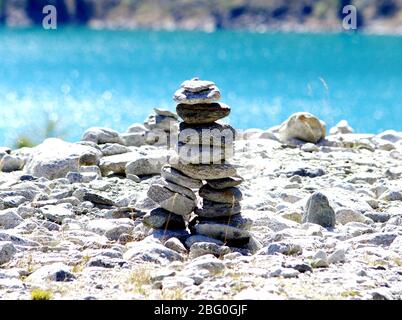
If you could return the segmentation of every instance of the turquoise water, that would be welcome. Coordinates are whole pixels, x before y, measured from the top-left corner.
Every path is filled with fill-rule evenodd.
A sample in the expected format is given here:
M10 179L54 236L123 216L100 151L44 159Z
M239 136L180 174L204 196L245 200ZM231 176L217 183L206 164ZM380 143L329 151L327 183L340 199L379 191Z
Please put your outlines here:
M72 28L47 31L41 29L23 30L0 29L0 145L12 145L16 138L22 134L40 140L48 119L56 123L55 134L72 141L79 139L84 129L90 126L105 126L124 131L131 123L142 122L154 106L174 109L172 94L183 80L196 76L215 81L222 91L222 100L233 108L228 121L238 128L268 128L279 123L296 111L309 111L317 115L330 126L342 119L347 119L357 132L379 132L386 129L402 130L402 37L390 36L371 36L356 34L265 34L243 32L223 31L212 33L192 32L120 31L98 31Z

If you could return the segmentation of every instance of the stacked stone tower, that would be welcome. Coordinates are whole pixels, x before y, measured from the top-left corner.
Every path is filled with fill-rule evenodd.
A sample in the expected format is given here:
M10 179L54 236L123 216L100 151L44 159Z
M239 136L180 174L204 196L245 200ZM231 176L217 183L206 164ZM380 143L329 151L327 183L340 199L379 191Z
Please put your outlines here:
M179 131L177 147L178 157L170 160L170 164L163 167L161 171L161 179L155 182L148 191L148 197L159 204L159 208L153 210L143 219L145 223L155 228L174 229L184 228L187 221L190 233L210 237L232 246L242 246L249 242L250 235L247 230L250 226L250 221L241 216L241 206L242 194L238 186L243 180L237 175L236 168L226 161L232 157L235 137L235 131L231 126L216 122L230 114L230 107L220 102L220 91L212 81L203 81L195 78L183 82L180 89L175 92L174 101L178 103L176 109L178 115L183 120L179 125ZM198 201L196 194L197 190L202 201Z

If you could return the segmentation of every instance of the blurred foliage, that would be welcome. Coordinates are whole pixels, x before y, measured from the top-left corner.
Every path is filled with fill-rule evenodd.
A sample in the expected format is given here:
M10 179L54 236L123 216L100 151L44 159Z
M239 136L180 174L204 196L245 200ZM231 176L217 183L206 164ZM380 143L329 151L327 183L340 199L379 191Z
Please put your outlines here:
M33 147L40 143L45 139L53 137L63 138L63 134L60 133L58 121L49 118L45 121L44 128L41 135L36 134L37 130L33 130L36 132L29 135L25 133L20 135L16 140L13 146L17 149L25 147Z

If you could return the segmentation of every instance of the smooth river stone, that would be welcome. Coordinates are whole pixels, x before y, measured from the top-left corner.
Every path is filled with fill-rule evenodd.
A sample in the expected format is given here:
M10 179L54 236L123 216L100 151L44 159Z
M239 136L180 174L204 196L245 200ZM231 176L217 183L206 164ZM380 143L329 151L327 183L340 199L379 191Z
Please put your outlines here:
M196 217L192 220L190 222L190 227L191 227L196 224L193 222L197 222L199 224L221 224L244 230L248 230L251 228L252 224L252 219L244 217L240 214L236 214L236 215L217 218L210 218Z
M186 90L183 88L178 89L173 96L173 100L178 103L183 103L192 105L194 104L207 103L211 103L217 101L222 97L219 90L215 85L205 90L197 92L193 92Z
M223 189L240 185L244 180L242 177L238 176L235 176L233 177L218 179L207 180L207 185L213 188L214 189Z
M172 158L174 159L170 159L170 165L175 169L194 179L204 180L217 179L229 177L233 176L237 174L236 168L233 165L225 163L226 164L213 164L209 165L203 164L197 165L189 164L185 164L177 160L177 158Z
M194 92L198 92L210 89L210 88L215 86L215 83L211 81L201 80L198 78L192 78L194 79L184 81L180 86L182 88L187 91Z
M174 192L178 193L189 198L193 200L196 200L197 198L194 192L190 189L177 184L166 180L167 179L162 178L158 178L153 184L157 184L169 189L170 190Z
M185 216L190 214L194 210L196 206L196 200L191 199L178 193L176 193L161 185L155 184L148 189L147 195L150 199L159 204L162 208L179 215Z
M234 246L247 244L250 238L250 233L246 230L240 229L223 224L219 223L199 223L194 226L193 229L196 234L202 235L223 241L224 243L234 245Z
M227 188L219 190L215 189L212 188L207 185L202 186L199 191L199 196L203 198L204 199L216 202L224 203L228 203L230 204L238 202L242 200L242 193L239 188L233 187Z
M161 176L168 181L172 182L178 185L192 189L199 189L202 185L202 181L197 179L194 179L185 175L184 174L168 165L166 165L162 167L161 172Z
M179 129L178 142L181 143L191 144L212 145L222 146L223 145L233 145L236 135L236 130L231 126L227 124L221 124L216 122L205 124L189 124L185 122L180 122Z
M241 211L241 207L239 203L238 202L231 204L215 202L207 200L203 200L202 207L198 208L196 208L194 212L199 216L201 217L210 218L216 218L235 215L240 213Z
M233 157L234 150L233 145L223 148L220 146L207 146L199 145L179 144L178 149L178 154L180 158L183 163L196 164L218 164L223 163L227 160Z
M152 228L159 229L185 229L185 222L182 216L173 213L166 210L162 208L156 208L147 213L143 218L143 223L148 226Z
M228 105L221 103L215 103L205 104L205 103L190 105L192 104L184 104L182 103L177 105L176 109L177 113L186 123L191 124L201 124L212 123L229 115L230 111L230 107Z

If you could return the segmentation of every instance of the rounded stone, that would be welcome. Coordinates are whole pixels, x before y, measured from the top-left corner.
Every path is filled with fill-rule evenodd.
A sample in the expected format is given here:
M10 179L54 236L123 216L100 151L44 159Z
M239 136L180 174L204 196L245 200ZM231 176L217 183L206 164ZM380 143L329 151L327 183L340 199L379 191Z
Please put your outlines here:
M212 103L208 104L204 103L191 105L192 104L179 103L176 108L177 113L186 123L191 124L199 124L212 123L229 115L230 111L230 107L228 105L221 103Z
M238 188L234 187L227 188L219 190L215 189L212 188L207 185L204 185L204 186L200 188L199 193L200 197L204 199L216 202L233 204L242 200L242 193Z
M143 223L148 226L152 228L161 229L185 229L185 222L182 216L173 213L166 210L162 208L156 208L147 213L143 218Z
M205 103L210 103L220 100L221 96L219 89L215 86L212 86L209 88L201 91L195 92L190 91L183 88L178 89L174 94L173 100L178 103L194 104Z
M195 212L198 216L208 218L215 218L220 217L231 216L240 213L241 209L241 205L237 202L232 204L222 203L206 200L204 198L203 203L201 208L197 208L196 207Z

